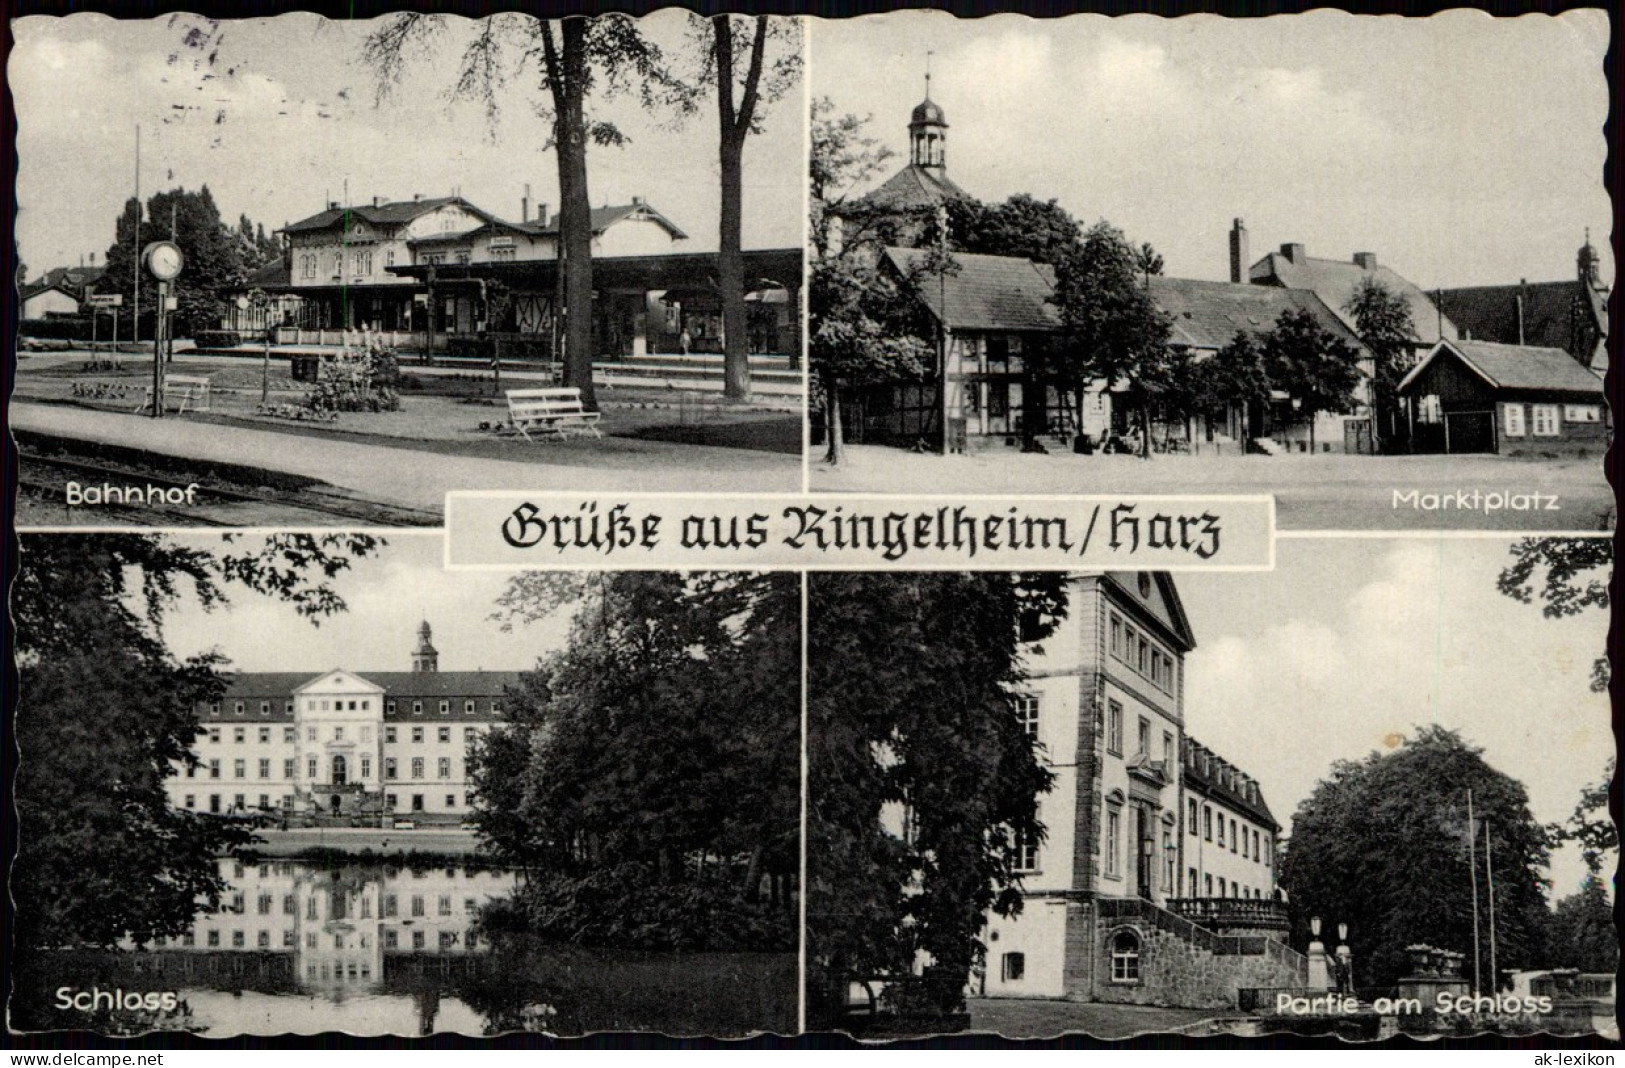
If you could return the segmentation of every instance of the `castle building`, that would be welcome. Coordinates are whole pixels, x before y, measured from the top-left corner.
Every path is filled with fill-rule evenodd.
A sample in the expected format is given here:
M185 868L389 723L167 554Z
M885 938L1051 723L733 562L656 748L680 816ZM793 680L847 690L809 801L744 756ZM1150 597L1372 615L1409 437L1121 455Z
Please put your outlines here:
M410 672L358 672L337 668L321 673L241 673L232 677L220 699L198 711L202 732L195 748L197 766L180 766L167 783L171 803L184 809L213 813L279 812L285 815L380 819L395 815L454 823L465 817L474 802L468 777L468 746L502 720L506 690L518 683L518 672L440 670L429 623L421 624Z
M1184 662L1196 641L1171 577L1161 573L1108 572L1074 577L1066 619L1028 658L1029 683L1014 699L1016 712L1055 777L1052 789L1039 798L1039 817L1048 834L1022 855L1024 908L1014 919L989 914L983 940L987 950L984 972L973 980L974 992L987 997L1039 997L1196 1007L1235 1006L1239 987L1302 987L1307 961L1285 945L1288 915L1276 889L1279 829L1257 781L1187 735Z

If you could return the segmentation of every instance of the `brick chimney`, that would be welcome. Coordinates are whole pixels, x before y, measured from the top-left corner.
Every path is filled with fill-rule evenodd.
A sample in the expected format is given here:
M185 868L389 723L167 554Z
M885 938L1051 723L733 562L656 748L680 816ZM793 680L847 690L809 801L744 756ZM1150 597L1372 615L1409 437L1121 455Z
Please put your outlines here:
M631 204L635 207L641 207L645 204L643 197L639 195L634 195L631 199Z
M1298 264L1305 262L1307 258L1305 245L1301 243L1288 243L1280 245L1280 253L1289 263Z
M1356 252L1353 257L1353 262L1365 271L1375 271L1377 268L1377 259L1376 254L1369 252Z
M380 208L385 204L385 197L375 195L372 199L372 205L375 209Z
M525 223L529 221L529 209L531 193L531 187L529 183L524 184L524 193L521 200L521 211L520 222Z
M1230 279L1233 284L1247 283L1249 266L1248 259L1248 234L1241 218L1235 218L1229 237L1230 269Z

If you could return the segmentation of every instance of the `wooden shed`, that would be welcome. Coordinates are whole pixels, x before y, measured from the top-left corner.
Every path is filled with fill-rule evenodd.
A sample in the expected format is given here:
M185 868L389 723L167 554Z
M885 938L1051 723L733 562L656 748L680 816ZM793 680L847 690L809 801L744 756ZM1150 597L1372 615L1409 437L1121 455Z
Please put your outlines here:
M1478 342L1445 340L1438 343L1400 383L1398 392L1412 427L1413 450L1420 452L1578 455L1607 449L1608 423L1602 379L1562 349Z

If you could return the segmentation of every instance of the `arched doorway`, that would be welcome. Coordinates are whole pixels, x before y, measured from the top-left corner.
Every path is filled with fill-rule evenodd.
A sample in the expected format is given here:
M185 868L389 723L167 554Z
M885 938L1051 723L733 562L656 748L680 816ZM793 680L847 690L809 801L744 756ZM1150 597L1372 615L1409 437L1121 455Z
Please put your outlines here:
M336 816L341 813L342 803L342 795L338 794L333 794L330 798L330 805L332 814Z
M331 778L332 785L341 786L347 784L347 761L345 755L333 755L331 766L332 771Z

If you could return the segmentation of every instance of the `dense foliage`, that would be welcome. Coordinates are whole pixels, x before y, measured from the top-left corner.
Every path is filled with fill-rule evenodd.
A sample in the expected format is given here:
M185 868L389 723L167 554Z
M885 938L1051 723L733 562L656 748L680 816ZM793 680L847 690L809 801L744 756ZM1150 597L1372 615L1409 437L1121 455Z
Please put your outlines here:
M546 657L509 699L508 722L477 745L470 768L478 799L474 822L493 857L526 871L526 888L487 917L492 927L530 932L552 942L620 948L789 950L797 945L795 884L799 861L799 586L794 575L615 573L592 577L532 574L516 577L501 605L508 620L533 618L565 604L576 612L568 648Z
M1526 791L1519 782L1489 766L1476 749L1454 732L1433 726L1419 730L1394 752L1338 763L1296 810L1279 880L1290 896L1296 942L1306 942L1310 917L1319 915L1326 924L1347 923L1359 987L1390 987L1406 972L1406 945L1425 943L1468 954L1467 977L1471 979L1475 883L1483 950L1482 977L1488 986L1489 883L1484 843L1488 835L1493 864L1499 969L1537 967L1545 961L1542 939L1548 916L1539 872L1548 862L1546 835L1530 814ZM1475 825L1470 831L1467 814L1467 791L1473 796Z
M200 728L195 709L223 690L217 655L176 660L164 644L161 626L166 609L185 594L209 608L225 602L225 583L236 582L287 601L312 620L345 607L327 583L376 544L368 536L279 536L250 551L226 544L216 551L186 547L154 535L54 535L23 535L21 563L11 594L20 698L13 727L21 757L15 790L20 843L10 887L16 909L16 945L19 952L69 946L112 946L126 939L142 943L188 930L201 903L215 903L224 887L213 858L248 844L248 834L217 817L171 808L163 784L188 759Z
M1353 317L1360 340L1373 355L1375 363L1372 387L1374 421L1379 445L1388 447L1400 431L1397 388L1405 373L1418 336L1409 303L1376 278L1364 277L1343 310Z
M812 1027L834 1025L848 980L909 976L916 962L925 961L920 982L893 983L889 995L900 1010L942 1014L960 1009L970 973L986 952L978 936L988 910L1011 916L1021 909L1018 843L1043 839L1036 799L1053 781L1013 711L1010 697L1024 680L1018 626L1032 639L1047 633L1066 611L1064 576L889 574L810 574L808 648L808 993Z
M1542 614L1548 618L1565 618L1595 607L1607 611L1610 605L1609 583L1614 561L1613 542L1606 538L1544 538L1520 540L1510 548L1515 561L1506 567L1498 577L1498 589L1504 594L1526 604L1534 603L1537 596L1542 603ZM1611 679L1610 662L1606 654L1594 660L1591 688L1595 692L1607 692ZM1538 595L1535 586L1538 574L1540 583Z

